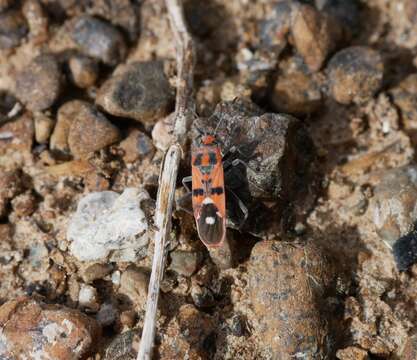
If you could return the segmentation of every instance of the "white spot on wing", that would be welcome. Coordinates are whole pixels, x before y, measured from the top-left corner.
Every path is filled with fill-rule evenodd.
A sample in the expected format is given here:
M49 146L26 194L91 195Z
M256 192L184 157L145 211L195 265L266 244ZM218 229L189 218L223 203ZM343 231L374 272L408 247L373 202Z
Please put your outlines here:
M215 218L213 217L206 217L205 222L207 223L205 224L212 225L215 223Z
M203 201L202 204L206 205L207 204L213 204L214 202L210 197L206 197Z

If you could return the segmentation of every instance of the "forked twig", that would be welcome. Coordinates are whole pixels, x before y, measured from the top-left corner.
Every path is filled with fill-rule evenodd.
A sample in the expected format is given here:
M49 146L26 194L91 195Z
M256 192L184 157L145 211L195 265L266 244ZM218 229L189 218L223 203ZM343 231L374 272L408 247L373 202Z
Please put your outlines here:
M194 43L186 28L182 4L182 0L165 0L170 20L171 27L176 41L177 73L177 88L174 132L175 140L166 153L161 168L155 215L155 224L157 228L155 235L155 245L151 277L149 284L145 320L137 360L150 360L152 356L156 324L158 299L161 281L163 277L166 258L166 248L169 240L173 205L178 170L183 151L182 150L186 143L187 134L194 112L193 86L194 64Z

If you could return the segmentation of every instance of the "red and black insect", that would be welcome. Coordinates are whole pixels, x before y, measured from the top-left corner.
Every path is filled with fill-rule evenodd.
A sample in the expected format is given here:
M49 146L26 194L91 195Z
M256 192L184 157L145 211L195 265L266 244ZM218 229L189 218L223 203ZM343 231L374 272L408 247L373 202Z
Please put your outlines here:
M192 198L193 212L195 219L198 233L201 240L206 246L211 247L221 246L226 236L226 202L222 156L220 148L216 141L215 136L211 135L203 135L193 144L191 158L192 174L191 178L192 182Z

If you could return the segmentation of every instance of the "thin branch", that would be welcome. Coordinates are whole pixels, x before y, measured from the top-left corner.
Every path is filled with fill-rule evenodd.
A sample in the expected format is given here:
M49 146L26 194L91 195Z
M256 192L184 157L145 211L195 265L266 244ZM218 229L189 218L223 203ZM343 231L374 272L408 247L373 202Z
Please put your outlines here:
M149 285L145 319L137 360L150 360L152 356L156 325L158 299L161 281L163 277L166 259L166 248L169 241L171 226L171 220L178 169L185 144L186 144L187 134L194 112L193 86L194 64L194 46L193 41L186 28L181 0L166 0L167 7L171 26L176 42L177 68L177 91L175 113L175 143L171 145L165 155L161 168L155 216L155 224L157 228L155 235L155 245L151 277Z

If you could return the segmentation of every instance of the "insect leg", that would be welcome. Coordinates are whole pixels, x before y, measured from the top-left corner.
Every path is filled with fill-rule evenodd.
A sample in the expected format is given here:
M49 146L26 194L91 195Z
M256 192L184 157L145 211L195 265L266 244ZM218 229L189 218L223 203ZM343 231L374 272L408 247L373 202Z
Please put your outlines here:
M193 182L192 181L192 176L187 176L182 179L182 183L184 187L185 187L188 192L191 192L191 190L189 186L185 184Z
M240 222L238 226L238 230L240 230L245 223L248 217L249 213L248 209L244 203L241 200L234 192L234 191L228 188L227 191L233 196L237 203L239 207L243 214L243 218Z

